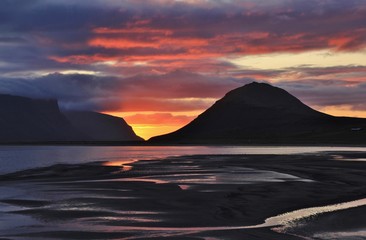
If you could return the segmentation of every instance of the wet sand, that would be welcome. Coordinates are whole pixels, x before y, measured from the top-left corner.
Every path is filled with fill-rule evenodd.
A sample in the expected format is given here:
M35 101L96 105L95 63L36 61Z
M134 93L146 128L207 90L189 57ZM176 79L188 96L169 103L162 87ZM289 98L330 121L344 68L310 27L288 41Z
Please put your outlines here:
M365 152L323 152L323 153L288 155L205 155L172 157L167 159L131 162L123 166L111 163L98 163L74 165L56 165L51 167L29 170L0 176L0 239L203 239L207 240L226 239L249 239L253 240L290 239L366 239L366 223L365 219L366 207L362 206L303 217L299 216L287 221L267 226L262 225L266 219L281 214L301 209L324 206L366 198L366 183Z

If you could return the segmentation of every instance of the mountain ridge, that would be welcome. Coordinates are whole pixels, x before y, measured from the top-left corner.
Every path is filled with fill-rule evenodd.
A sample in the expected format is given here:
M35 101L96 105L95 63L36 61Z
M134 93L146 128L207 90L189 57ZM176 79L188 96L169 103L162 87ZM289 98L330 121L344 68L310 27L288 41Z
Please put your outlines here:
M63 113L73 126L80 130L83 134L90 136L93 140L98 141L143 141L143 139L135 134L131 126L128 125L126 121L122 118L109 115L101 113L88 111L63 111Z
M36 99L25 97L6 94L0 94L0 144L24 144L53 142L77 143L107 142L138 141L143 140L134 133L132 129L123 119L103 114L91 113L87 114L89 118L88 122L83 122L89 127L88 132L82 127L83 123L75 124L71 122L68 118L60 109L57 100L53 99ZM99 116L98 123L89 121L95 119L95 115ZM98 132L104 132L104 134L95 134ZM84 120L88 120L86 117Z
M216 144L241 143L247 144L258 143L270 144L295 142L300 143L318 144L342 142L355 142L359 141L366 142L366 137L349 130L354 127L366 129L366 119L336 117L314 110L286 91L280 88L264 83L253 82L228 92L224 97L217 101L209 108L190 123L174 132L167 134L151 138L149 141L153 143L196 143L201 144L212 143Z
M63 141L67 140L74 141L79 141L86 137L71 126L63 114L61 113L56 100L50 99L42 100L4 94L0 94L0 142L21 142L44 141Z

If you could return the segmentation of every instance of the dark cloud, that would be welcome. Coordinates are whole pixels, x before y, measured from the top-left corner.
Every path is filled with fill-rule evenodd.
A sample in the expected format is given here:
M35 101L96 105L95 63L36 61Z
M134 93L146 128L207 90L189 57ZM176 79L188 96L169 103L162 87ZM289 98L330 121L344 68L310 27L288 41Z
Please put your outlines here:
M157 75L141 75L125 78L107 77L88 75L75 74L67 75L57 73L33 79L20 78L2 79L0 82L0 93L24 96L35 98L49 98L58 99L61 107L69 109L103 111L181 111L200 110L206 108L212 103L212 99L216 99L222 96L231 89L241 85L231 79L201 75L182 71L176 71L167 74ZM250 80L243 80L247 83ZM204 99L211 99L209 102Z
M181 71L176 71L165 74L142 74L124 78L109 76L100 76L73 74L66 75L57 73L32 79L22 78L9 78L0 80L0 92L9 94L25 96L36 98L53 98L59 100L61 107L69 109L104 111L172 111L193 111L206 109L217 99L221 98L224 94L230 90L256 80L270 82L272 77L276 77L276 74L284 74L285 70L271 72L267 70L248 70L247 74L252 77L238 77L205 75ZM311 78L314 74L328 76L339 72L364 71L363 67L337 68L300 68L296 70L304 73L305 79L278 82L274 84L285 89L309 105L317 107L349 105L356 109L366 110L366 97L365 93L366 87L365 81L350 81L325 78L319 79ZM293 71L296 69L292 68L287 71ZM240 74L245 75L243 70Z
M366 110L366 95L365 93L366 87L365 83L357 83L339 80L321 80L316 79L312 80L306 80L287 82L283 82L277 83L278 86L285 89L300 99L305 103L311 106L317 107L338 106L347 105L356 110Z
M366 71L366 66L355 66L352 65L348 66L343 66L323 67L297 67L286 69L289 71L293 71L300 72L305 76L310 77L308 76L313 76L334 75L341 74L360 73L364 75L365 75ZM284 72L286 71L281 71Z

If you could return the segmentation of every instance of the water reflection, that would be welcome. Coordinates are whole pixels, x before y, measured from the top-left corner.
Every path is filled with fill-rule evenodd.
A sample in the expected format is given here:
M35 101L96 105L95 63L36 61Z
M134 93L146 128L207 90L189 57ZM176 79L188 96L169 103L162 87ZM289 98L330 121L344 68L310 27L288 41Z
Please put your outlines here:
M309 153L329 151L365 151L365 148L359 147L317 147L307 146L303 147L299 146L294 147L284 146L205 146L116 146L58 146L0 146L0 174L18 171L26 169L44 167L62 163L72 164L81 163L96 162L135 161L133 160L164 158L170 156L209 154L292 154Z
M334 160L343 161L349 161L364 162L366 161L366 158L361 158L353 156L353 157L346 156L342 155L332 155L332 156Z

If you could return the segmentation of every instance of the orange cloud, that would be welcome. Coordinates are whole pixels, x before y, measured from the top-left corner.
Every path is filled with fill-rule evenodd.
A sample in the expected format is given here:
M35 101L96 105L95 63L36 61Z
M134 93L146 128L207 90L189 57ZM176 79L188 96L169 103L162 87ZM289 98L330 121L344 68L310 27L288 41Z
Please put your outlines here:
M137 28L120 29L98 28L92 31L98 35L93 37L86 43L91 47L99 47L107 49L117 49L126 50L133 49L133 51L121 53L119 59L129 62L146 61L148 65L152 66L157 65L155 61L165 61L166 66L168 61L187 60L196 60L209 61L224 56L248 54L252 55L279 52L301 52L307 50L322 49L332 47L342 50L351 47L361 33L351 37L325 36L306 33L298 33L281 35L268 32L257 31L241 33L230 33L217 35L207 38L188 36L175 36L181 34L179 31L157 29L137 27ZM180 62L180 67L184 68L183 62Z
M176 48L187 47L196 47L208 45L208 41L204 39L194 38L173 38L163 37L154 37L150 39L143 40L143 41L139 40L123 38L96 38L92 39L88 42L89 46L95 47L114 48L118 49L139 48L149 48L147 47L156 48L161 48L172 47Z
M117 59L114 57L105 56L98 54L94 54L96 55L73 55L61 57L59 56L49 56L48 58L54 61L61 63L71 63L83 65L84 64L92 64L98 62L103 62L115 60Z
M337 38L332 38L328 40L329 45L332 46L333 46L340 49L344 46L345 46L353 40L353 38L351 37L335 37Z
M226 22L224 27L218 24L217 28L209 28L198 31L195 25L174 27L169 24L163 26L154 24L153 19L144 19L131 22L119 28L113 27L99 27L91 29L92 34L86 42L87 51L80 54L71 54L67 56L51 56L50 59L62 63L87 64L112 60L127 63L144 62L145 66L161 68L163 61L167 72L179 68L194 68L188 61L197 61L194 70L200 72L200 67L206 62L216 60L222 57L228 57L248 54L252 55L282 52L290 52L297 53L310 50L331 49L342 51L353 50L364 46L364 38L366 30L360 29L348 32L341 32L323 33L292 29L284 33L269 26L263 29L249 29L245 31L235 26L231 27ZM209 72L209 68L201 71ZM175 63L169 66L169 62Z
M95 47L114 48L121 48L119 49L128 48L137 48L137 47L141 48L152 47L152 48L156 47L156 44L151 42L122 39L117 39L99 38L94 38L88 42L89 46Z

